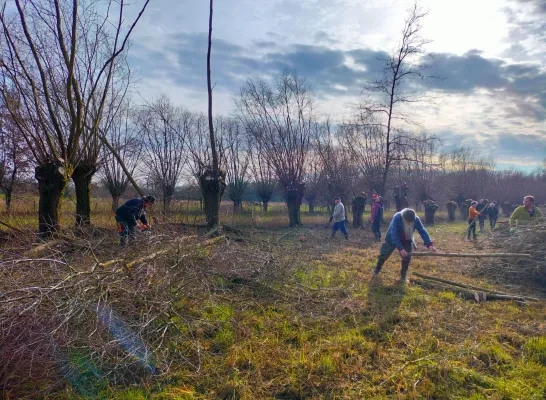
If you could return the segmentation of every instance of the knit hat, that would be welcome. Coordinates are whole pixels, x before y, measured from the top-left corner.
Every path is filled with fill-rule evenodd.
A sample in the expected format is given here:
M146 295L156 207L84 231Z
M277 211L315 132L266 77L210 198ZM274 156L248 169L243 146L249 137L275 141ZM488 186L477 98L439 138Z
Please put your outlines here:
M378 194L377 193L373 193L372 195L372 199L374 199L378 197Z
M415 221L416 215L414 210L409 208L407 208L401 211L403 219L409 222L411 222Z

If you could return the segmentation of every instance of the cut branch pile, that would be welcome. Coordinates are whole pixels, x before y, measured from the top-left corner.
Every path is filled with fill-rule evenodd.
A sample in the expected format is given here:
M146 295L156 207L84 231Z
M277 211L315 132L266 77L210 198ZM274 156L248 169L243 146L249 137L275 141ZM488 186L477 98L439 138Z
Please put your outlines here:
M542 289L546 289L546 224L517 227L512 233L508 230L494 232L490 240L489 247L500 252L525 253L530 254L530 257L522 259L514 258L485 259L478 264L478 269L479 273L487 276L489 280L514 286L525 284L539 285Z
M200 304L203 294L210 290L212 280L219 276L257 280L266 279L266 274L276 268L264 268L274 262L271 254L257 248L243 247L226 238L172 237L164 235L143 238L134 246L120 250L113 240L109 247L96 238L70 240L54 239L30 250L20 247L5 251L0 259L0 386L17 398L35 397L37 388L46 388L44 394L65 382L87 380L86 397L93 398L110 385L135 383L148 376L168 373L172 365L183 366L198 371L201 365L201 348L193 333L204 330L201 325L212 323L195 318L185 304ZM78 251L65 252L69 246L77 246Z

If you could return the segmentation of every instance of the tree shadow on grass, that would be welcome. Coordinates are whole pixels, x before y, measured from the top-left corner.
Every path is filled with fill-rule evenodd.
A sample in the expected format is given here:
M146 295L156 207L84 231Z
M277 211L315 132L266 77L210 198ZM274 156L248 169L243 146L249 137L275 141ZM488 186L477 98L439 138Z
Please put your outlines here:
M400 305L407 291L406 285L398 282L389 286L384 285L380 277L378 277L371 281L368 287L366 303L363 315L364 328L363 329L363 334L370 339L378 341L382 341L388 339L388 335L401 320L399 311Z

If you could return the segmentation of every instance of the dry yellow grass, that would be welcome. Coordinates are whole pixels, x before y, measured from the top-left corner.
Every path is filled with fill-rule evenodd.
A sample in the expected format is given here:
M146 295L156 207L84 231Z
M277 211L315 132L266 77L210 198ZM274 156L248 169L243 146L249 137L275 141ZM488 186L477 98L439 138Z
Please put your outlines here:
M172 365L167 376L160 376L129 388L106 383L96 395L100 398L135 399L541 399L546 395L546 359L545 300L536 303L494 302L476 303L460 299L453 292L428 290L412 285L405 287L398 284L399 258L396 254L387 262L379 279L372 284L370 274L380 246L373 242L371 231L350 229L351 240L345 241L341 235L332 240L324 226L328 215L304 216L304 227L292 230L283 227L282 210L274 207L270 214L232 216L234 222L248 234L242 242L220 240L205 246L182 247L180 251L196 251L199 259L188 259L186 267L203 274L199 287L172 296L187 321L179 326L180 339L172 343L173 354L190 348L175 348L185 341L200 349L199 368L186 363ZM475 262L470 259L414 259L409 270L431 275L481 286L506 290L474 275ZM437 247L448 252L486 251L486 241L463 242L464 221L451 224L441 223L428 229ZM50 398L83 399L81 388L73 387ZM116 240L112 227L112 236L105 242L101 262L114 252ZM158 250L139 248L139 254ZM186 235L203 233L190 230L180 234ZM529 292L542 297L534 288L526 288ZM156 262L171 263L168 256ZM155 234L162 234L160 223Z

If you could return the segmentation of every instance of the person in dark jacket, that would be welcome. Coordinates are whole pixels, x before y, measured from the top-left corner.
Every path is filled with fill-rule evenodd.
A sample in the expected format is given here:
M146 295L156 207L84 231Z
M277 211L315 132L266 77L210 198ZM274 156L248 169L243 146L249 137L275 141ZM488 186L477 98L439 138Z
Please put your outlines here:
M115 213L115 217L117 224L120 237L120 247L126 246L128 239L131 243L135 238L135 230L138 219L142 224L140 228L142 230L149 229L149 224L146 218L146 208L151 207L155 202L155 197L150 195L140 198L130 199L117 209Z
M476 207L476 209L480 214L478 215L479 227L481 233L484 229L485 220L486 216L485 210L489 202L485 199L481 199L479 203Z
M388 228L385 241L381 247L379 256L375 267L373 271L373 277L377 276L380 272L382 267L385 262L395 250L398 250L402 259L401 264L401 283L407 283L407 272L411 259L414 229L418 231L428 250L435 252L437 251L427 231L413 209L406 208L395 214Z
M499 212L498 204L495 202L490 203L490 204L486 210L486 215L487 213L490 222L490 226L491 230L495 229L498 218Z
M369 222L372 226L372 231L374 234L376 241L381 241L381 225L383 214L383 204L382 197L374 193L372 196L373 201L371 210L371 214Z

